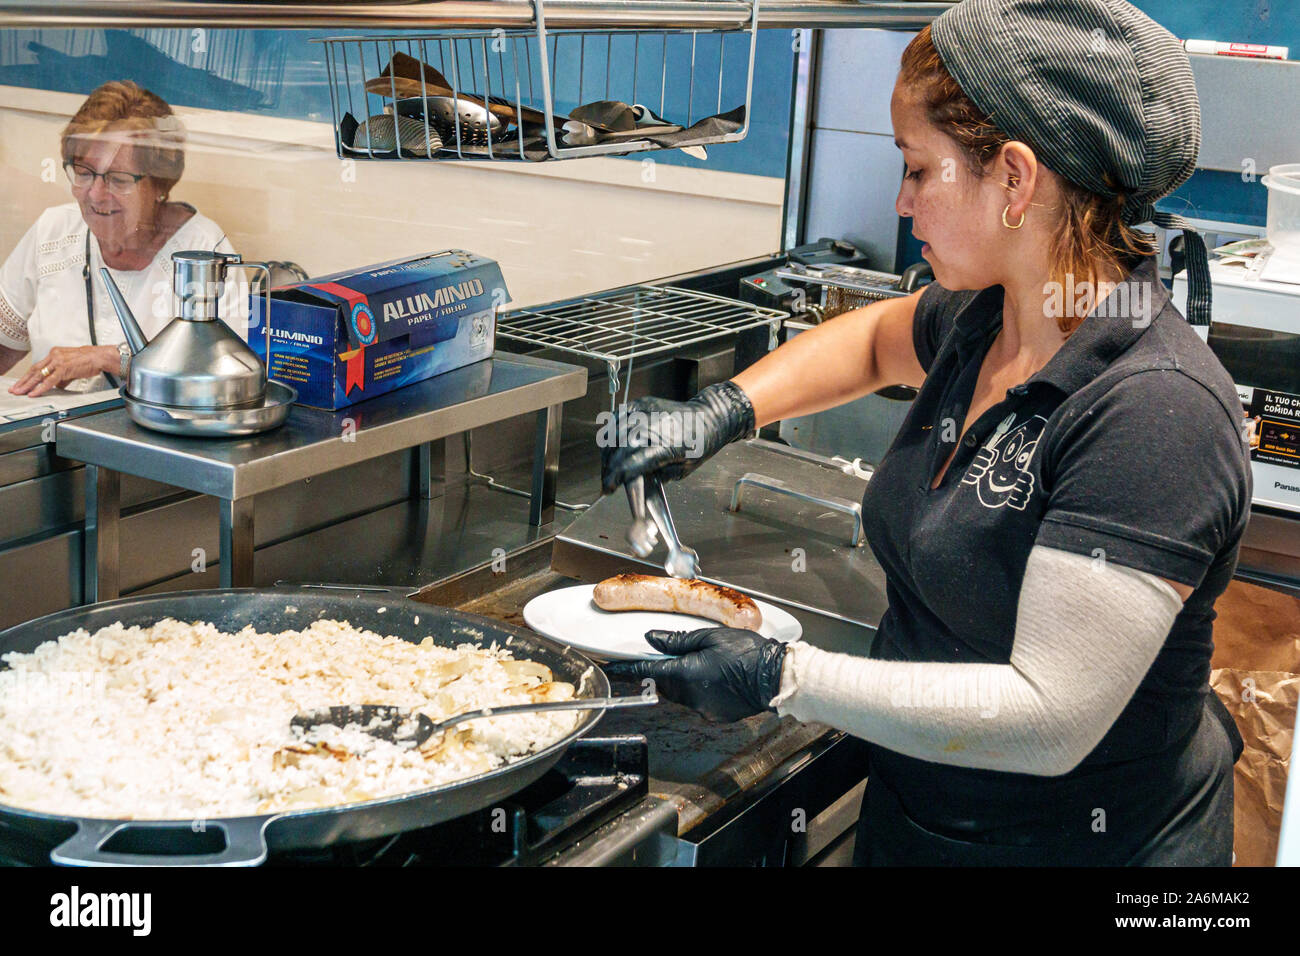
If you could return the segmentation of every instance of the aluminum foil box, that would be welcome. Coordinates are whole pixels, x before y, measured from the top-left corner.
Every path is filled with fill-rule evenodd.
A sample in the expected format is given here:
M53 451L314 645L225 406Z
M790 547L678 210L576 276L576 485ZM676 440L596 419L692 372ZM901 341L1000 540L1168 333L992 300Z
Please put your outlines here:
M492 356L496 313L510 299L497 262L462 250L448 250L316 278L271 290L271 356L267 363L270 377L297 388L300 404L335 410ZM266 361L265 297L250 295L249 345Z

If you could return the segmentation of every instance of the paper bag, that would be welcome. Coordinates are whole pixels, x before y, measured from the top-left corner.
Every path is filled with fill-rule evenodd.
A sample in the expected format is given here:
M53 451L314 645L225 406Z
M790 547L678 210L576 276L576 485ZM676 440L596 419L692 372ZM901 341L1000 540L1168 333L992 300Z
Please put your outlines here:
M1234 846L1236 866L1274 866L1300 691L1300 599L1260 586L1234 581L1216 603L1215 648L1211 685L1234 718L1246 747L1234 770Z

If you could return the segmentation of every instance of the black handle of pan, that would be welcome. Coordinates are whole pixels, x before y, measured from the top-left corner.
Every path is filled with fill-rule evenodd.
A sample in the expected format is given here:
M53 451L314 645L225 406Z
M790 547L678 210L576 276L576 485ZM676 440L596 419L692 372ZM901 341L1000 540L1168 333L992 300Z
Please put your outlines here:
M81 820L76 833L50 852L52 863L67 866L257 866L266 860L268 851L264 833L273 816L222 819L218 821L153 821Z

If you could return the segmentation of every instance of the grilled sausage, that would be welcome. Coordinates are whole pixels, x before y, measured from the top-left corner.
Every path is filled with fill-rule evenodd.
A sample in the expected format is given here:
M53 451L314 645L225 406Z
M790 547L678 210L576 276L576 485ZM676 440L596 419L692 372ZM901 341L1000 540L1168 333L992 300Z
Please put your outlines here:
M682 613L714 620L725 626L758 630L762 621L761 612L753 600L737 590L694 579L681 579L639 574L621 574L602 581L595 586L593 597L597 606L606 611L642 610Z

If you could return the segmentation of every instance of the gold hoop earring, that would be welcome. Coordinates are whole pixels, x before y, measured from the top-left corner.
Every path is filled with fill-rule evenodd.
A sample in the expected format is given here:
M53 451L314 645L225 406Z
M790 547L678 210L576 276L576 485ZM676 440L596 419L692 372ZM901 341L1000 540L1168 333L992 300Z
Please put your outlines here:
M1010 207L1009 203L1004 209L1002 216L1002 222L1005 227L1009 229L1020 229L1024 224L1026 215L1023 211L1019 222L1015 225L1010 224L1007 217Z

